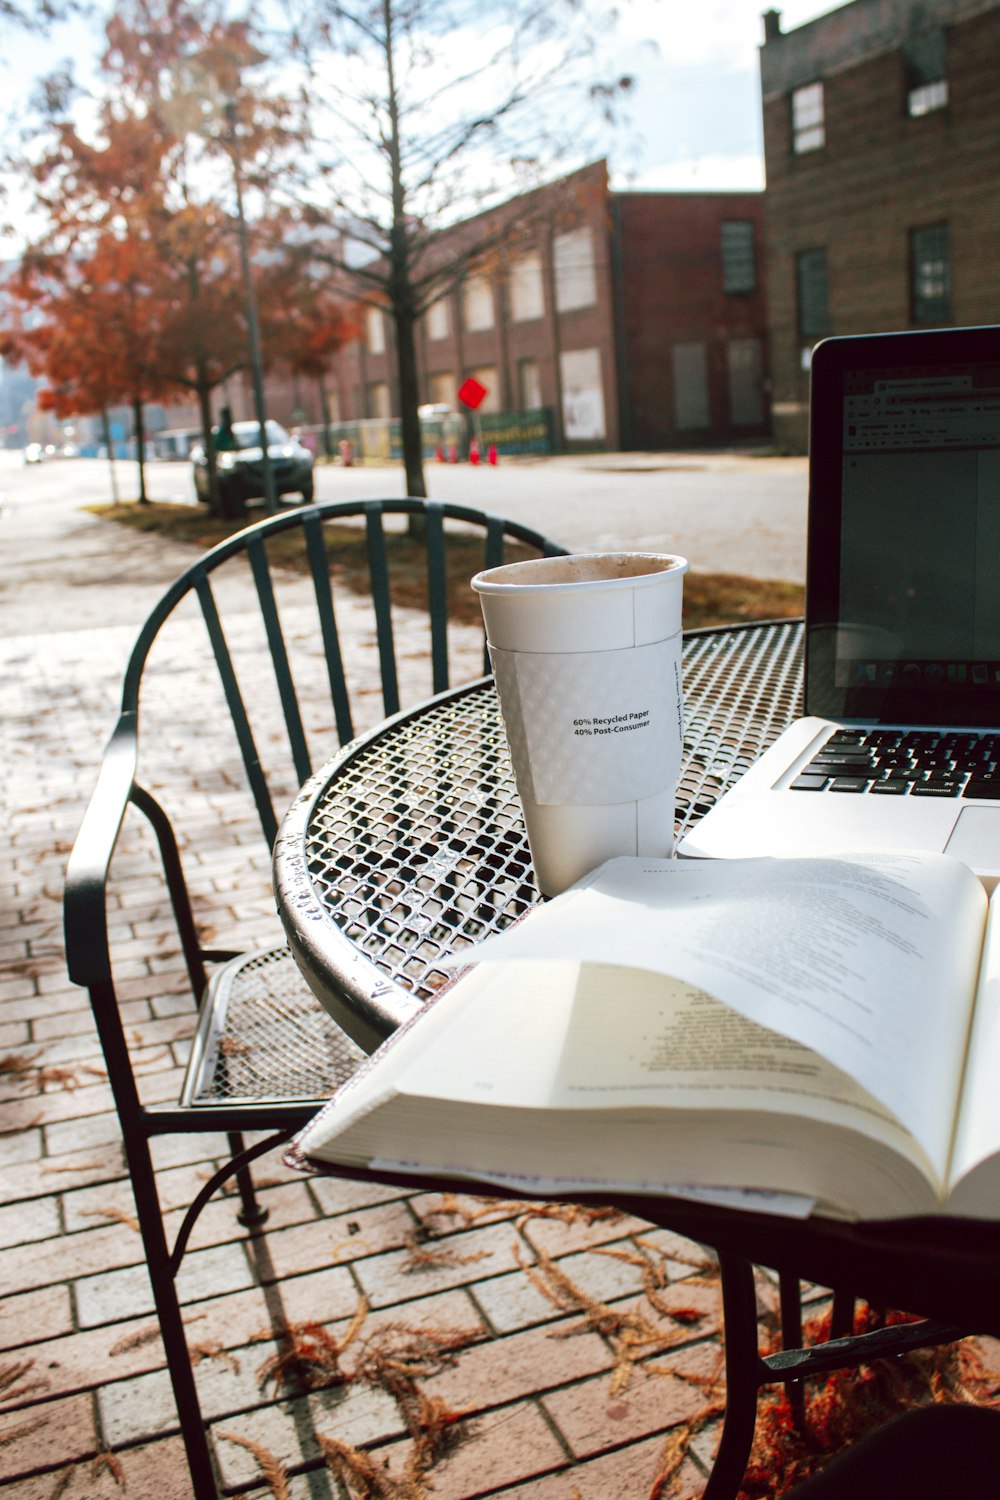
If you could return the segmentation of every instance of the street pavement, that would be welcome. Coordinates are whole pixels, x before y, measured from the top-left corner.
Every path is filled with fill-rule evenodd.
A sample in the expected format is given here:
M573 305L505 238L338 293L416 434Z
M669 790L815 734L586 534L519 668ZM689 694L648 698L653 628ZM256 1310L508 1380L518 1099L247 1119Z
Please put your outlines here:
M565 456L547 460L519 459L481 466L428 464L426 474L431 497L492 509L534 527L573 550L636 548L680 552L695 570L801 582L805 576L806 460L797 458L750 457L733 454L626 454ZM60 460L25 467L19 452L0 452L0 535L4 555L0 565L0 631L5 635L140 620L161 589L189 560L191 551L98 522L82 508L113 499L109 465L101 460ZM322 465L317 468L317 498L348 499L403 495L403 475L399 466L346 468ZM192 502L193 486L188 463L154 463L146 466L150 498ZM136 465L117 461L115 479L122 499L137 495Z
M364 1302L371 1310L363 1332L398 1341L400 1325L461 1334L467 1346L426 1379L426 1393L465 1413L450 1451L427 1477L435 1500L601 1500L648 1496L670 1445L689 1423L690 1450L677 1476L676 1495L701 1494L722 1387L718 1287L712 1258L699 1248L634 1220L382 1190L299 1178L269 1159L261 1189L272 1214L265 1236L246 1236L225 1197L203 1215L180 1283L225 1491L343 1500L319 1450L324 1435L359 1446L397 1478L412 1448L403 1413L386 1384L311 1393L265 1380L261 1365L282 1350L280 1328L317 1318L342 1334ZM60 930L63 871L114 715L124 657L146 612L195 552L97 519L80 507L109 498L107 466L73 460L30 469L3 453L0 471L0 681L3 697L0 791L7 856L0 884L0 1485L15 1500L120 1500L188 1500L189 1487L122 1160L120 1139L86 996L67 981ZM486 473L431 468L432 493L512 511L571 546L671 546L702 565L795 578L804 503L802 466L767 468L773 460L627 457L502 466ZM250 854L227 767L203 733L202 656L185 633L154 678L175 726L154 737L152 775L180 774L202 821L191 876L203 928L269 946L280 939L263 847ZM115 894L113 919L129 948L122 978L129 1026L149 1089L170 1098L183 1071L192 1025L176 943L163 936L163 888L143 864ZM168 1144L157 1156L161 1192L168 1207L190 1200L225 1146L201 1136ZM398 470L321 470L320 495L400 493ZM151 465L152 493L181 500L190 482L186 465ZM350 611L344 628L349 652L368 628ZM287 1492L265 1479L267 1464L289 1471ZM118 465L122 494L134 489L134 470Z

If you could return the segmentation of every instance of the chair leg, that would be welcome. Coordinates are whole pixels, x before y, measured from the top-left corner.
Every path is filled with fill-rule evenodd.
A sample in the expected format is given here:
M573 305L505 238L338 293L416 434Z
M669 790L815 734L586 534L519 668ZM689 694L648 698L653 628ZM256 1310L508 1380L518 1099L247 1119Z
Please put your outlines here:
M756 1421L757 1394L763 1368L758 1345L756 1297L752 1266L741 1258L728 1254L719 1254L722 1285L726 1372L726 1408L718 1452L703 1494L703 1500L736 1500L751 1452Z
M269 1210L262 1205L257 1197L250 1168L246 1165L238 1168L235 1174L242 1205L237 1215L238 1222L248 1228L258 1227L267 1221ZM240 1156L245 1148L242 1132L234 1131L228 1133L231 1156L235 1158Z
M218 1494L210 1447L207 1437L169 1255L148 1140L136 1131L124 1130L124 1143L130 1171L140 1229L164 1348L196 1500L217 1500Z
M802 1344L803 1332L801 1286L799 1278L789 1273L779 1273L779 1282L782 1348L786 1350L799 1348ZM786 1383L786 1394L795 1424L801 1429L805 1414L805 1392L803 1382L791 1380Z
M855 1300L853 1293L842 1290L834 1289L830 1329L830 1339L837 1339L849 1337L854 1333L854 1322Z

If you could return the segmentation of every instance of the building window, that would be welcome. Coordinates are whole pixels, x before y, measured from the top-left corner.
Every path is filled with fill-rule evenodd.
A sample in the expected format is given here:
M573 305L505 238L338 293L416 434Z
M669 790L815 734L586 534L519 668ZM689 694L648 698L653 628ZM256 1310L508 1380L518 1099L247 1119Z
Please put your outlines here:
M384 382L378 382L368 385L368 417L385 419L391 417L391 404L389 383Z
M541 318L544 313L544 297L541 252L531 251L519 257L512 265L509 278L509 292L512 321L519 322Z
M564 434L568 441L587 441L604 439L606 434L601 355L597 347L583 350L567 351L560 353L560 371L563 395L562 399Z
M945 107L948 102L948 85L947 80L941 79L930 83L919 85L908 92L908 114L912 117L919 117Z
M433 404L446 407L452 410L457 409L457 386L454 374L450 372L431 374L429 381L430 397Z
M764 394L763 345L759 338L729 339L726 346L730 421L734 427L760 427L766 421Z
M830 330L828 291L827 260L825 248L801 252L797 257L797 282L799 331L803 340L816 340L827 334Z
M374 355L379 355L385 353L385 338L384 315L380 308L369 307L366 312L366 345L368 352Z
M948 102L948 85L945 74L945 34L942 27L912 38L904 45L903 55L907 92L907 112L912 119L945 107Z
M589 226L555 237L553 245L556 308L560 313L594 305L597 299L597 287L593 236Z
M462 320L464 330L471 332L488 330L494 326L494 309L492 287L486 276L471 276L462 285Z
M752 220L728 220L721 224L721 247L723 271L723 286L726 293L749 293L756 289L756 275L754 237L754 226Z
M671 351L674 386L674 421L678 432L704 430L711 426L707 349L704 342L678 342L673 345Z
M910 236L911 309L914 324L940 326L951 322L950 256L948 226L944 223L912 230Z
M537 360L532 358L525 358L518 362L519 403L522 410L537 410L543 405L540 372Z
M792 95L792 139L793 151L798 155L823 147L825 143L824 86L821 81L795 89Z
M479 406L476 410L481 413L496 412L500 410L498 370L495 366L486 366L470 369L467 373L485 388L486 393Z
M430 340L442 340L449 336L451 329L450 309L447 297L442 297L431 304L427 311L426 318L427 335Z

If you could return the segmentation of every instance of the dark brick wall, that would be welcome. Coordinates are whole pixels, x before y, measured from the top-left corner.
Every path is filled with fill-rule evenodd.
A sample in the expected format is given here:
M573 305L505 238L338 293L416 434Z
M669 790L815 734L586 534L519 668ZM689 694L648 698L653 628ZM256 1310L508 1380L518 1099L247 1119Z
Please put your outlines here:
M609 193L605 163L597 163L552 188L555 213L549 223L539 222L518 249L529 244L541 252L545 290L545 311L540 318L515 323L510 315L503 253L486 269L494 285L494 328L475 332L462 330L459 292L449 297L451 331L445 339L428 339L425 325L418 330L418 361L423 399L430 401L434 374L455 374L458 382L474 368L496 367L499 407L511 410L519 405L518 362L532 358L538 365L542 405L552 408L557 445L572 447L562 430L561 353L597 348L601 358L607 448L661 448L678 445L716 445L758 439L769 434L765 256L762 193ZM596 301L588 307L555 312L552 235L585 224L591 226L595 255ZM686 432L676 429L673 346L686 342L704 343L708 357L710 419L708 427ZM730 339L760 339L764 411L760 423L738 425L732 418L727 350ZM344 418L366 414L365 393L374 382L388 381L395 394L391 342L384 355L373 356L356 342L343 352L334 378ZM725 294L720 233L726 219L749 220L754 226L758 284L751 293ZM567 181L571 187L572 218L566 223Z
M763 194L751 193L624 193L614 196L621 295L620 305L623 379L626 389L625 445L637 448L656 448L693 443L723 443L766 435L769 420L752 427L734 425L730 408L727 344L730 339L759 338L762 343L765 382L767 377L767 316ZM696 433L678 431L675 419L673 345L686 342L705 343L708 361L710 428ZM751 293L724 292L721 235L724 220L749 220L754 226L757 285Z
M798 157L791 152L790 94L764 95L764 119L768 212L768 277L776 436L799 445L804 441L808 385L798 324L796 257L800 251L823 247L827 253L831 334L863 333L911 327L909 241L911 229L942 222L949 225L951 268L951 322L957 325L1000 322L1000 20L1000 3L969 19L959 16L946 30L947 107L916 119L907 117L907 83L900 35L892 49L832 72L825 79L826 145ZM780 37L765 46L763 55L787 43ZM900 20L908 8L897 3L893 12ZM836 14L846 24L853 6ZM810 54L814 63L823 54L814 46Z

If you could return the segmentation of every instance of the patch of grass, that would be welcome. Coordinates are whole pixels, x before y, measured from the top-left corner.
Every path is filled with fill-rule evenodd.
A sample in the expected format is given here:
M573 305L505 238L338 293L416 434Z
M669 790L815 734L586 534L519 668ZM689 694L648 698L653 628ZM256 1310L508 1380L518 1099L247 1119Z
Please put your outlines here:
M693 628L801 615L804 607L804 587L798 584L692 571L684 579L684 627ZM156 534L206 550L241 529L245 522L210 517L203 509L185 505L154 503L143 505L132 503L88 507L91 513L141 532ZM451 533L446 549L450 617L460 623L478 623L481 618L479 602L467 582L483 565L483 543L477 536ZM394 601L405 607L426 608L426 590L422 542L408 535L401 517L399 530L387 534L387 553ZM364 528L362 524L328 523L325 532L334 582L360 595L368 592L368 567ZM267 550L272 563L303 574L308 571L303 535L295 529L271 538ZM517 543L507 545L509 562L533 555Z
M804 610L805 589L803 585L782 581L764 580L726 573L711 574L689 571L684 580L683 624L686 629L801 616Z

